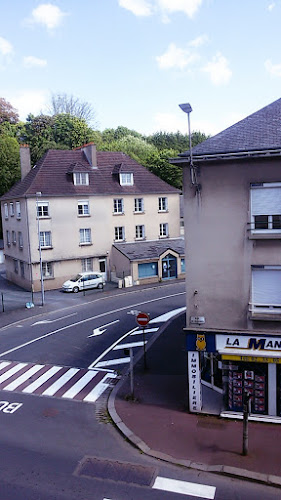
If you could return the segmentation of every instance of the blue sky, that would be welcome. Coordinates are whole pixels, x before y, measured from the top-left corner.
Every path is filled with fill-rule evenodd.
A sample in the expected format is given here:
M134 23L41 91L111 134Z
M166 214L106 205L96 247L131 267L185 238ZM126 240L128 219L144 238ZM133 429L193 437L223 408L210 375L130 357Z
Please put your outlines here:
M25 120L29 112L36 114L44 112L51 93L65 92L91 103L96 112L99 131L122 125L147 135L156 131L187 132L187 117L178 107L179 103L190 102L193 109L191 120L192 129L211 134L215 134L255 111L281 97L281 32L280 28L281 0L55 0L48 2L33 0L0 0L0 96L5 98L19 111L21 119Z

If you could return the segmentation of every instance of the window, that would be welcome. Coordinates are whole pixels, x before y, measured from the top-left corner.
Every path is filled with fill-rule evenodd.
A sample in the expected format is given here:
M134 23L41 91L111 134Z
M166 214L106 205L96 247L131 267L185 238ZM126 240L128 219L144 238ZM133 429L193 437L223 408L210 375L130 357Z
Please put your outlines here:
M6 203L4 203L4 213L5 219L8 219L9 214L8 211L8 204Z
M22 233L20 230L18 233L18 240L19 248L22 249L23 247L23 238Z
M136 230L135 235L136 239L144 239L145 235L145 230L144 225L136 225Z
M93 271L93 258L85 258L81 260L82 266L82 272Z
M251 229L252 233L260 233L258 234L266 233L268 234L281 233L281 183L259 183L251 185Z
M14 264L14 271L17 275L18 273L18 260L15 259L13 260Z
M89 185L89 176L88 172L76 172L73 174L74 184L75 185Z
M158 276L158 263L156 262L148 262L150 263L146 263L140 264L138 266L138 274L139 278L145 278L149 277Z
M24 268L24 262L22 261L20 261L20 267L21 277L25 278L24 277L25 272L23 271L25 271Z
M115 241L123 241L125 238L125 232L124 227L115 227Z
M117 213L120 214L120 213L123 214L124 212L124 206L123 199L121 198L119 199L114 199L113 202L113 211L116 215Z
M42 262L42 273L44 278L49 278L53 277L53 266L51 262Z
M87 228L88 229L80 229L80 245L84 245L91 244L91 229Z
M281 266L252 266L252 294L250 306L250 309L253 314L258 313L263 313L272 314L281 313Z
M40 231L40 242L41 248L49 248L52 246L51 237L51 232L49 231Z
M13 245L16 245L16 233L13 229L12 234L12 241Z
M134 183L133 177L133 173L120 173L120 185L125 186L133 185Z
M185 273L185 258L181 258L181 272L184 273Z
M78 201L78 216L88 216L90 214L89 209L89 201Z
M14 203L12 202L10 202L10 216L12 216L13 218L14 214Z
M160 228L160 237L167 237L168 235L168 224L166 223L160 223L159 230Z
M168 201L166 197L162 197L158 198L158 210L161 212L166 212L168 209Z
M48 217L49 217L49 203L47 202L38 202L37 211L37 217L41 218Z
M10 246L11 242L10 237L10 231L8 230L6 230L6 238L7 246Z
M143 212L144 210L144 202L143 198L135 198L134 203L134 211L137 212Z
M17 201L16 204L16 215L17 219L20 219L21 217L21 205L19 201Z

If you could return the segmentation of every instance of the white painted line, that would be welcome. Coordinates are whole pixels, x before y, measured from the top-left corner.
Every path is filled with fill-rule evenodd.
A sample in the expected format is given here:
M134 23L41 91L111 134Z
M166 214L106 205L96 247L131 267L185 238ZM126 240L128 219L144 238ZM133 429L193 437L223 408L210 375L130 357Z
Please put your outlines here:
M38 321L30 325L33 326L41 324L47 324L62 320L63 319L71 317L77 315L77 312L73 313L68 315L53 319L54 320L44 320Z
M25 347L31 344L44 339L50 336L72 327L91 321L95 319L126 310L130 307L134 307L155 302L177 296L185 295L185 292L181 292L179 293L173 294L158 298L149 300L139 303L134 304L127 306L121 307L114 310L108 311L86 319L65 326L55 330L17 346L1 353L0 354L0 358L15 351ZM103 354L98 358L94 362L90 367L92 368L95 363L105 355ZM157 318L151 321L157 322Z
M9 361L4 361L0 363L0 370L11 364L11 362Z
M63 375L56 381L43 392L42 395L45 395L52 396L64 385L79 371L79 369L73 368L71 368Z
M108 375L105 375L105 376L93 389L83 400L83 401L88 402L95 402L100 396L109 386L110 385L106 383L105 385L104 380L108 379Z
M182 307L168 312L149 321L151 322L148 323L164 322L168 321L170 319L174 316L186 310L186 307Z
M11 391L9 390L14 390L18 387L29 378L36 373L42 368L45 366L43 365L35 365L29 369L24 373L12 382L6 386L5 385L4 390Z
M188 482L184 481L176 480L158 476L156 479L152 488L181 494L193 496L210 500L214 500L216 491L216 487L211 486L202 484Z
M150 329L145 329L145 334L147 333L151 333L155 332L159 330L159 328L148 328ZM138 330L134 332L130 335L138 335L143 334L143 330Z
M122 364L129 363L130 361L130 357L123 357L125 358L114 359L97 363L95 366L97 368L109 366L117 364Z
M116 320L101 326L93 330L93 334L89 335L88 338L95 336L100 335L105 332L107 328L106 327L119 322L121 320L117 319L119 320ZM101 329L104 328L103 330Z
M125 338L131 334L133 332L139 328L137 327L136 327L125 334L115 342L102 353L88 368L89 369L93 368L97 366L98 366L99 361L104 358L106 354L112 350L113 350L114 347Z
M27 366L27 363L20 363L11 368L0 376L0 383L4 382L6 380L19 371L26 366Z
M72 399L96 376L98 372L96 371L90 371L85 373L73 386L62 395L62 398Z
M22 392L31 394L33 392L42 385L48 380L62 368L61 366L52 366L48 371L41 375L38 379L34 381L29 385L25 388L24 388Z
M148 342L146 341L144 342L142 341L138 342L135 342L123 344L118 344L120 345L115 346L113 350L118 350L122 349L138 347L142 346Z

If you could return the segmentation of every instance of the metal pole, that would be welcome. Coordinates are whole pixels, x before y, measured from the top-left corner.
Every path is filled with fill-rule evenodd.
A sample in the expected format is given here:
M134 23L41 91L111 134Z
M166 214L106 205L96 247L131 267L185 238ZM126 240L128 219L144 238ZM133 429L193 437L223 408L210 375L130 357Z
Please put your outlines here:
M213 388L214 386L214 362L213 353L210 353L210 360L211 376L211 384Z
M4 305L4 295L5 294L1 293L2 301L2 311L5 312Z
M40 231L40 220L38 210L38 199L39 193L36 193L36 204L37 220L38 230L39 250L39 255L40 267L40 271L41 291L41 299L42 307L44 304L44 284L43 277L42 258L41 246ZM41 197L41 192L40 195Z
M246 391L244 395L243 414L243 454L244 456L248 455L248 422L250 410L250 394Z
M134 382L133 365L133 350L134 349L130 348L130 380L130 384L131 398L134 399Z
M145 336L145 327L143 327L143 342L144 358L144 370L148 369L147 368L146 352Z

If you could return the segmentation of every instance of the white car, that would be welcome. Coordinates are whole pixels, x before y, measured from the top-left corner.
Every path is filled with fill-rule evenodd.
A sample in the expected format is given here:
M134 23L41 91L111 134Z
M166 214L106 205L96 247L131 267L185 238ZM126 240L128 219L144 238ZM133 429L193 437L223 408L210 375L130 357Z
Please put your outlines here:
M68 292L72 292L76 293L82 290L93 288L103 288L104 284L104 281L102 273L96 272L85 272L78 274L74 277L66 281L62 286L62 290Z

